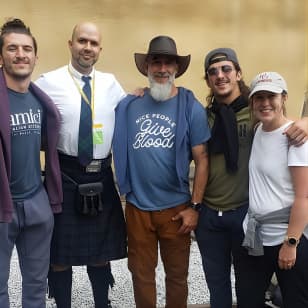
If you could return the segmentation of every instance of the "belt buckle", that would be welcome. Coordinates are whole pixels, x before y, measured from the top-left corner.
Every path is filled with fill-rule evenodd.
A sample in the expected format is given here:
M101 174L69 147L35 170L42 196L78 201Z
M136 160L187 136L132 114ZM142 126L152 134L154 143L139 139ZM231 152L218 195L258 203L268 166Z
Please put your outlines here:
M87 164L86 171L88 173L96 173L101 171L102 164L102 160L92 160L88 166Z

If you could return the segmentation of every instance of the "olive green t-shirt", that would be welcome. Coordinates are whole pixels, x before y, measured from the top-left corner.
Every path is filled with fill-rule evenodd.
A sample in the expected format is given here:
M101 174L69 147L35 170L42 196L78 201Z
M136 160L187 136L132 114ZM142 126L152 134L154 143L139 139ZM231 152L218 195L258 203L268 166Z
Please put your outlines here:
M248 175L248 165L252 141L252 123L249 108L245 107L236 113L238 132L239 144L239 148L238 171L233 174L228 173L226 169L225 160L223 153L215 154L210 154L209 159L209 175L208 182L203 200L203 202L211 208L223 211L233 209L248 203L249 199L248 194L248 184L249 180ZM215 115L210 111L208 113L209 123L212 128L214 123Z

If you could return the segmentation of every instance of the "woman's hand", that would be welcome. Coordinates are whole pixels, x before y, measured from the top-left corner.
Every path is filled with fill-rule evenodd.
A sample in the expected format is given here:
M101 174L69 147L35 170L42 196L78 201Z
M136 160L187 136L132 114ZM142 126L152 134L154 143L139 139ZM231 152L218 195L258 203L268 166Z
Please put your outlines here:
M280 249L279 253L278 262L279 268L282 269L288 270L292 268L295 264L296 260L296 246L292 247L290 245L289 247L287 243L283 243L283 244Z

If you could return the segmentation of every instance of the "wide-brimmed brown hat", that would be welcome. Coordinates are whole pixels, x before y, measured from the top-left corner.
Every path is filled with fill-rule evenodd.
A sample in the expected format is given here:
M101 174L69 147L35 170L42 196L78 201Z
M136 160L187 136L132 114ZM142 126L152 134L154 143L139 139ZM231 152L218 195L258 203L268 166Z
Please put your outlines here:
M190 55L185 56L181 56L177 54L177 50L175 41L171 38L167 36L157 36L150 41L149 48L147 54L137 53L134 54L135 60L136 65L138 69L143 75L147 76L147 70L146 61L149 56L158 55L175 56L178 66L178 70L174 78L176 78L182 75L187 69L189 65L190 61Z

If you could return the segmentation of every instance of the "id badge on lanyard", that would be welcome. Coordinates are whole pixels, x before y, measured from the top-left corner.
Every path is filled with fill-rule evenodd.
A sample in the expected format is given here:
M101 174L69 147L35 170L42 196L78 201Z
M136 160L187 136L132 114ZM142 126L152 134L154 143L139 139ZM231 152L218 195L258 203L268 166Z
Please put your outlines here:
M99 145L103 144L103 124L99 123L95 123L97 124L93 124L93 144L95 145Z

